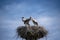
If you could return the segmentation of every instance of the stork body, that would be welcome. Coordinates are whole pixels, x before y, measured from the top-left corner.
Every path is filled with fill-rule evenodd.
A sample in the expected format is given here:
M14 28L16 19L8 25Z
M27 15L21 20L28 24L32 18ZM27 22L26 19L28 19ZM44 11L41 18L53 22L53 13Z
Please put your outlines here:
M30 26L29 21L32 19L28 18L30 19L24 19L26 18L22 17L22 21L24 22L25 26Z
M38 26L38 23L35 19L31 17L31 19L34 25L37 26Z
M26 28L27 26L27 30L31 29L29 22L31 19L32 18L25 19L23 16L22 19L23 23L24 22Z

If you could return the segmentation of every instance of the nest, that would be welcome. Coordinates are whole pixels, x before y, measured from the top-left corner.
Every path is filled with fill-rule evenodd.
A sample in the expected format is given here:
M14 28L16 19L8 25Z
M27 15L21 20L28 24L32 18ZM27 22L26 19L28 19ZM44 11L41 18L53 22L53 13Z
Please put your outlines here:
M17 29L18 36L22 37L20 38L28 39L32 39L33 38L38 39L42 38L47 35L47 30L44 28L40 26L36 27L38 26L31 26L31 29L28 30L27 27L23 26L19 26Z

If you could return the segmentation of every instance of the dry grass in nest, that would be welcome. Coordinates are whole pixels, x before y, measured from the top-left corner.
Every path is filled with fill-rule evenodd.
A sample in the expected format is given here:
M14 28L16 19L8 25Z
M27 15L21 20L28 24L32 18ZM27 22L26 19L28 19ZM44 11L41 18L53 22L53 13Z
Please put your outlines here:
M23 26L19 26L17 29L18 36L20 36L20 37L25 39L28 38L30 39L34 38L39 39L37 38L42 38L47 35L47 30L44 28L40 26L36 27L38 26L31 26L31 29L27 30L27 27Z

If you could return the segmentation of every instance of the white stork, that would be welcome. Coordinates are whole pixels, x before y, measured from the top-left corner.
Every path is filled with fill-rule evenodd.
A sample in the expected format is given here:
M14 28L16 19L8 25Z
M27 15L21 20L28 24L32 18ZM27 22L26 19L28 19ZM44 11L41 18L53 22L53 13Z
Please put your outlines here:
M31 19L32 18L25 19L23 16L22 18L23 23L24 21L25 26L30 26L29 22Z
M30 17L32 21L35 26L38 26L38 23L34 18Z

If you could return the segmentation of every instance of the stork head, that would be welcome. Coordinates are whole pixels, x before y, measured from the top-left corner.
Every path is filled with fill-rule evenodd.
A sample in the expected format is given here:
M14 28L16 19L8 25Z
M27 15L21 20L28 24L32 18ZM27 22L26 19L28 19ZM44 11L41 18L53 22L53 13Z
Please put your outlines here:
M30 18L32 18L31 15Z
M31 19L32 19L31 15L30 18Z
M23 16L22 19L24 18Z

